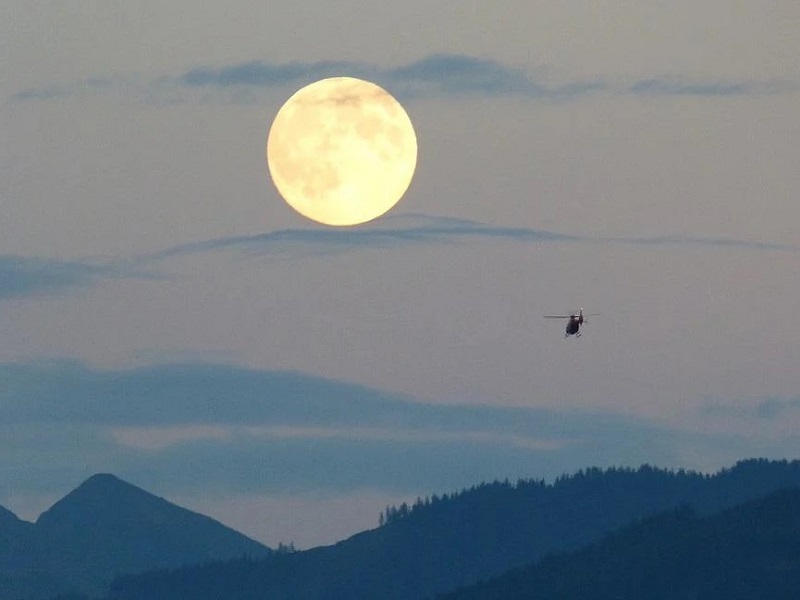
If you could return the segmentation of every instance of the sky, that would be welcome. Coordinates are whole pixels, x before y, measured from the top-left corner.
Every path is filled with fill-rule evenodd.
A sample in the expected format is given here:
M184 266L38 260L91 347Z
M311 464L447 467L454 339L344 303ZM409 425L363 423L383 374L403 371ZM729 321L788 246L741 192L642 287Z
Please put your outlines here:
M140 2L7 0L0 33L0 504L30 521L93 473L108 472L274 546L292 541L299 548L328 544L375 525L384 506L497 479L552 478L589 466L656 466L713 471L749 457L799 458L800 254L800 5L795 0L755 2L725 0L536 2L458 0L390 2L299 0L295 2L144 0ZM357 227L331 228L308 221L285 205L270 180L264 154L269 125L284 101L303 85L328 76L359 76L383 86L402 103L414 124L419 146L416 174L404 198L385 216ZM593 313L580 338L563 339L563 323L541 318L581 308Z

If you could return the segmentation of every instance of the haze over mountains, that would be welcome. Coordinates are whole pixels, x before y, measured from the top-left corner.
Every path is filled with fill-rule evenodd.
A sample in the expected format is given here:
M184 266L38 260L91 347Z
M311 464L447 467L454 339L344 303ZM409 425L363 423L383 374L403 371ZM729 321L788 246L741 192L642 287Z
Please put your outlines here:
M774 531L781 518L800 520L800 496L790 494L770 503L719 515L721 511L784 490L800 490L800 462L748 460L710 476L682 471L675 472L644 466L637 469L588 469L547 483L537 480L485 483L464 491L417 500L414 504L389 507L380 515L381 526L333 545L300 552L277 553L211 519L173 505L111 475L94 475L43 514L33 525L0 508L0 597L4 600L43 600L71 592L73 598L106 598L113 600L297 598L311 600L379 598L391 600L423 599L464 587L464 598L493 597L486 586L467 591L465 586L495 578L515 594L542 585L543 572L553 581L574 580L574 564L611 562L620 578L625 564L658 571L658 560L682 549L688 540L699 549L756 539L748 527L763 517ZM800 538L788 528L790 539L772 555L752 558L766 574L777 560L800 562ZM676 538L662 536L663 549L651 556L639 550L659 545L647 537L654 531L674 531L677 527L685 532ZM715 561L717 577L724 577L726 568L742 569L740 562ZM575 552L544 567L535 566L542 557L565 552ZM668 514L651 526L634 524L664 511ZM525 568L511 573L511 584L501 577L511 570ZM611 533L615 542L601 541ZM725 538L731 531L740 537Z

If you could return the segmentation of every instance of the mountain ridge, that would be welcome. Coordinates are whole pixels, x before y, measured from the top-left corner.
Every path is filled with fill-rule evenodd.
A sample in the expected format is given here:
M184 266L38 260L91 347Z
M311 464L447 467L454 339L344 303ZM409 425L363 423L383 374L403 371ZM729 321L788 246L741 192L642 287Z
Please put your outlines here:
M638 469L586 469L548 484L540 480L486 483L458 493L425 499L401 508L378 528L359 533L336 544L257 561L236 561L121 577L111 583L112 600L169 600L186 597L196 600L252 600L271 598L302 600L372 600L418 600L490 578L528 564L548 554L574 550L594 542L637 519L686 504L694 507L699 514L709 514L784 488L800 488L800 461L771 461L752 458L710 476L683 470L673 471L644 465Z
M58 594L74 593L70 598L98 598L107 593L106 600L172 600L186 597L195 600L262 600L266 598L304 600L365 600L379 597L386 600L421 600L498 577L512 569L524 568L545 556L588 548L634 522L680 506L691 506L698 519L784 488L800 489L800 461L748 459L709 475L680 469L676 471L643 465L638 468L584 469L549 483L535 479L486 483L453 493L418 500L410 506L390 507L381 516L382 525L332 545L286 553L245 551L224 557L198 559L182 554L180 559L151 566L152 550L165 533L189 530L212 523L217 534L228 529L211 519L184 509L109 474L95 474L49 508L29 528L9 511L0 513L0 596L5 600L44 600ZM3 538L3 521L33 532L37 554L22 561ZM199 548L192 536L178 535L170 553ZM109 556L120 560L104 562Z
M436 596L436 600L520 600L536 597L566 600L605 600L611 598L647 598L651 600L672 600L678 598L701 598L705 600L727 600L731 598L768 598L772 600L795 599L800 585L800 488L780 490L704 517L686 505L642 520L619 530L588 546L574 552L549 556L537 562L472 586Z
M41 514L34 523L23 522L7 509L0 510L0 597L4 600L47 598L56 594L76 592L98 595L104 593L111 579L117 575L245 556L267 557L272 551L262 544L204 515L183 508L108 473L91 476Z

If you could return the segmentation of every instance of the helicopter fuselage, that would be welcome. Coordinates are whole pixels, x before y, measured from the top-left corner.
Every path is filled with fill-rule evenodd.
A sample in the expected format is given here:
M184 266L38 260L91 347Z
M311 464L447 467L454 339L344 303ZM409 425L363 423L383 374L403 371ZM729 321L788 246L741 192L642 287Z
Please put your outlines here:
M582 315L578 316L571 315L567 323L566 328L565 336L574 335L578 335L580 326L583 322L583 318Z
M582 308L577 314L573 313L566 315L544 315L544 318L551 319L567 319L567 322L565 332L565 339L573 334L576 338L581 336L580 327L587 322L584 317L583 310ZM588 316L600 313L592 313L587 315Z

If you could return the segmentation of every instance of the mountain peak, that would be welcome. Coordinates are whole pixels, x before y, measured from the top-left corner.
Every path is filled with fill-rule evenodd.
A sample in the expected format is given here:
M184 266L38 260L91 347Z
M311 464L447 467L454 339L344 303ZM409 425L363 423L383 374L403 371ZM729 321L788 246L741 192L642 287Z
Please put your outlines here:
M110 485L118 483L126 483L114 475L110 473L98 473L92 475L84 481L82 485Z
M37 525L47 526L72 524L77 525L90 522L95 523L110 517L113 521L115 515L126 515L126 519L136 514L141 516L154 510L161 512L167 507L178 508L170 503L108 473L94 474L43 513L37 521Z
M172 568L193 563L250 556L266 556L271 552L268 548L208 517L183 508L108 473L94 474L43 513L35 523L35 534L42 543L40 560L43 567L74 588L97 594L103 591L97 584L116 574L129 573L151 569Z
M150 495L145 491L109 473L98 473L91 476L84 481L72 492L67 497L74 494L84 495L89 494L99 494L103 495L138 491Z
M157 497L134 485L125 481L110 473L99 473L90 476L66 497L75 494L84 495L88 494L97 495L134 494L153 498Z
M37 530L45 533L53 539L82 539L94 547L129 543L141 550L150 547L165 546L177 554L201 554L202 558L220 556L234 556L244 554L263 554L269 552L266 547L206 516L181 507L122 480L111 474L102 473L93 475L43 513L36 522Z

